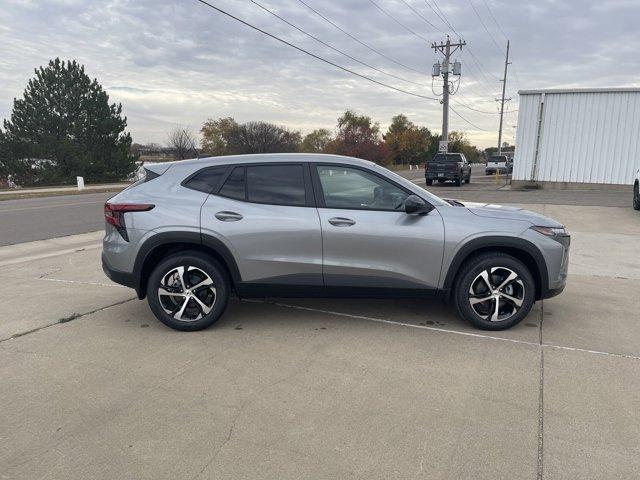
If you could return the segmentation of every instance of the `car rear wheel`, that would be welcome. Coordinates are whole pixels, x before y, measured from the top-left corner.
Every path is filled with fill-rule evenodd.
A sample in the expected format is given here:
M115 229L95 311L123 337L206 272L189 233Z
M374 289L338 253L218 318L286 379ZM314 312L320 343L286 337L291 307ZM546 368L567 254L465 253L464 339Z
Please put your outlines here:
M473 257L464 264L457 278L454 294L454 306L461 317L480 329L489 330L502 330L514 326L527 316L531 309L535 300L535 285L532 275L526 266L513 256L497 252L490 252Z
M207 255L193 250L172 255L160 262L150 275L147 286L148 303L155 316L164 324L174 329L184 331L194 331L206 328L214 324L222 315L226 307L229 295L230 285L225 269L215 260Z
M633 201L633 208L636 210L640 210L640 189L638 184L637 182L634 186Z

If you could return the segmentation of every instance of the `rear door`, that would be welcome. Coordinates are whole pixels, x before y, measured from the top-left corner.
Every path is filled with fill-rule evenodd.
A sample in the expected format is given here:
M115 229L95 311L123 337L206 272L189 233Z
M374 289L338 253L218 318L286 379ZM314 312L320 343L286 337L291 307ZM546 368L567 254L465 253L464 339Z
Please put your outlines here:
M326 287L337 289L344 287L381 292L386 291L399 293L401 289L434 291L438 283L443 253L444 231L442 219L436 209L425 215L409 215L404 212L404 201L411 193L392 181L364 168L349 165L327 164L318 164L311 167L321 224L323 248L323 274Z
M238 165L230 167L225 176L201 208L201 228L203 235L209 235L222 241L229 249L235 258L242 280L242 286L247 292L250 287L294 287L322 287L322 249L320 225L312 191L309 168L306 163L273 163Z

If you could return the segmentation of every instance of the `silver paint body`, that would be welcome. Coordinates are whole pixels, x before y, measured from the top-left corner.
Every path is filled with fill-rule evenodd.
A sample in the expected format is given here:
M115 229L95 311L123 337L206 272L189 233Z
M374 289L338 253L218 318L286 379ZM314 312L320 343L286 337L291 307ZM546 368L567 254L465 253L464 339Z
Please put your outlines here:
M468 204L463 207L453 206L410 181L376 164L355 158L317 154L262 154L188 160L146 167L162 176L127 189L108 200L113 203L148 203L156 205L151 211L125 213L125 219L130 241L124 241L114 227L107 223L103 246L104 257L115 270L131 273L141 244L157 234L165 232L196 232L214 237L223 243L234 256L243 282L321 286L414 288L441 289L454 256L467 242L486 236L518 237L528 240L542 252L549 276L548 289L560 288L566 282L568 253L560 243L530 229L531 226L562 227L558 222L530 211L494 205ZM435 208L426 215L410 215L400 212L286 206L251 203L208 194L181 186L183 179L205 167L215 165L244 164L278 161L352 165L367 169L389 179L422 198ZM232 212L243 216L240 220L221 220L215 216L220 212ZM356 223L349 226L331 224L328 220L336 217L348 218Z

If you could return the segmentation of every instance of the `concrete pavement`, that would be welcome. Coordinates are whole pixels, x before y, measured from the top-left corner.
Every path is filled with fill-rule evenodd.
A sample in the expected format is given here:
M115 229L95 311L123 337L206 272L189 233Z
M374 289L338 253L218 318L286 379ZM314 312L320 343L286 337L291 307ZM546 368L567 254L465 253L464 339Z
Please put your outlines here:
M527 205L564 221L574 234L569 283L565 294L536 305L528 318L507 332L483 332L470 328L441 303L413 300L310 300L266 302L233 300L223 318L211 329L194 333L175 332L158 323L132 290L113 285L101 274L97 234L0 248L0 294L4 315L0 330L0 404L0 478L106 479L245 478L516 479L635 478L640 467L640 329L637 324L639 277L638 272L640 219L630 208Z

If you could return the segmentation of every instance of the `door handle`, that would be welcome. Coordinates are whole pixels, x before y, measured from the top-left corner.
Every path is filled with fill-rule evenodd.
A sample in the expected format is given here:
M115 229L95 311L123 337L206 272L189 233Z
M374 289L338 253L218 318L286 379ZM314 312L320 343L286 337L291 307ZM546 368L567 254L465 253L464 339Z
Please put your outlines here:
M340 217L333 217L328 220L329 223L335 226L342 227L346 227L354 225L356 222L353 220L348 218Z
M218 220L227 222L232 221L238 221L242 219L243 217L242 215L235 212L227 211L216 212L215 216Z

